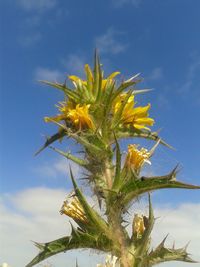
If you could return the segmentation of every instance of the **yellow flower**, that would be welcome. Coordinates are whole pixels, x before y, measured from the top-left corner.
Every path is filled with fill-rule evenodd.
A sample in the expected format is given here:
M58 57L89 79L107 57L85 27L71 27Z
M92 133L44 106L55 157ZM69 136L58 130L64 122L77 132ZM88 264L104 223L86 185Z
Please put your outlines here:
M126 125L132 125L134 128L139 129L144 129L151 130L145 125L151 126L154 124L154 120L153 119L148 117L148 112L151 106L149 103L147 106L141 107L134 107L135 104L134 99L134 95L131 95L128 100L123 110L121 118L123 124ZM118 96L114 103L114 107L113 108L115 114L118 111L126 97L127 97L127 94L125 93Z
M134 215L134 216L132 228L133 228L133 235L137 237L135 238L141 238L145 230L144 217L145 216L140 216L137 214Z
M80 129L87 128L94 128L94 125L91 118L89 114L89 109L90 105L83 104L85 105L81 106L78 104L75 109L70 109L69 108L67 117L73 122L76 127L76 128Z
M73 83L76 88L77 88L78 85L85 86L86 88L91 87L89 88L93 88L94 84L94 77L91 69L89 65L87 63L85 66L85 71L87 78L87 80L83 80L77 76L73 75L67 77L73 82ZM109 75L106 79L102 79L101 84L101 88L104 90L107 84L107 83L113 81L113 79L121 72L113 72L113 73Z
M77 197L75 196L73 191L67 198L67 200L65 200L61 208L60 213L63 214L64 214L70 217L76 221L87 223L87 218L83 209Z
M150 160L149 162L150 153L144 148L138 149L138 145L132 144L133 145L128 145L128 153L125 162L125 166L129 167L127 168L131 168L137 173L138 173L140 169L145 162L151 164Z
M77 129L92 128L94 128L94 124L89 113L89 111L90 105L87 105L85 104L81 106L80 104L74 105L70 102L69 101L66 103L64 102L60 103L60 106L58 106L58 110L62 113L54 117L46 117L44 118L46 122L54 122L52 121L58 122L62 120L68 120L72 122Z

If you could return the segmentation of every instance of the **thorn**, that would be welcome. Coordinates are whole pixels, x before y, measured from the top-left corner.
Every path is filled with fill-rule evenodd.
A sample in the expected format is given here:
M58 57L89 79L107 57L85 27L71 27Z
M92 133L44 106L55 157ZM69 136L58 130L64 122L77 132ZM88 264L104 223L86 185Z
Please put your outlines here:
M191 241L188 241L188 242L183 248L186 253L187 251L187 249Z
M34 244L39 250L43 251L43 250L45 246L45 244L43 243L39 243L31 240L31 242L35 243Z

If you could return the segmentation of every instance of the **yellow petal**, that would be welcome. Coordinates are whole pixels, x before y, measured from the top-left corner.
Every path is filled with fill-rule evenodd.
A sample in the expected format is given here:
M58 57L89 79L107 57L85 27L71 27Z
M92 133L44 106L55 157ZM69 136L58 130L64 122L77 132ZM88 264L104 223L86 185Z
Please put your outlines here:
M154 120L151 118L138 118L135 120L136 124L140 124L152 126L154 124Z
M151 106L149 103L147 106L143 107L138 107L134 108L134 112L135 116L140 117L147 117L148 116L148 112Z
M77 76L73 75L67 77L72 81L77 82L78 80L82 80Z
M93 81L93 76L92 71L89 65L87 63L85 66L85 72L88 80L91 82Z
M108 76L107 79L108 81L108 79L112 80L113 79L118 75L121 73L119 72L114 72Z
M61 114L59 115L58 115L54 117L44 117L44 121L47 122L53 122L54 121L59 122L61 120L66 119L66 116L62 114Z

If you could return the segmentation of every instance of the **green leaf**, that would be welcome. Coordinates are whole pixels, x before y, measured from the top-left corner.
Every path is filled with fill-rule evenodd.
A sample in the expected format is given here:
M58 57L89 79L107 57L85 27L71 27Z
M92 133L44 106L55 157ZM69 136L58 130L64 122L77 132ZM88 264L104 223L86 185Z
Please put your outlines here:
M99 57L96 49L95 53L94 66L94 91L96 102L98 102L101 96L102 92L102 87L101 89L102 81L102 73L100 65Z
M94 100L93 97L93 82L92 73L90 68L89 65L85 65L85 69L87 80L87 89L91 98L92 102Z
M170 261L180 261L193 263L197 263L196 261L192 260L186 250L187 246L183 248L176 249L172 248L168 248L164 247L164 244L167 237L165 237L155 250L151 251L147 258L148 266L151 266L156 265L163 262Z
M66 152L62 151L61 150L54 147L50 146L50 148L59 154L65 157L66 158L71 160L81 166L86 167L88 164L88 162L71 154L70 152Z
M100 105L102 105L103 109L103 111L101 117L101 125L100 123L102 130L102 135L103 139L105 139L109 138L110 130L111 119L112 105L111 97L114 90L115 84L114 82L111 82L110 85L106 86L105 90L104 88L104 93L102 98L101 101ZM96 112L99 112L99 108L98 111Z
M116 134L116 137L119 139L135 137L136 138L143 138L151 140L156 141L160 140L160 144L161 144L171 149L174 149L171 145L167 144L164 140L159 137L157 132L153 132L140 130L134 130L134 131L131 129L125 129L122 131L118 130Z
M95 232L104 232L106 235L108 232L108 226L107 224L96 211L92 208L90 206L82 193L78 187L74 178L71 168L70 167L70 172L71 178L74 188L76 195L80 202L83 208L87 218L90 223L93 227L92 230Z
M88 138L85 138L76 134L71 134L71 137L75 139L78 143L82 144L86 149L89 149L87 150L91 152L89 153L96 155L102 152L102 149L92 143L91 143L86 139Z
M147 253L149 249L151 239L150 236L153 229L154 224L155 220L153 213L153 210L150 195L150 193L148 197L149 203L149 214L147 222L147 225L145 225L145 230L140 240L138 240L135 253L134 253L136 260L136 265L137 267L141 267L145 266L144 261L145 263L145 256ZM133 240L133 235L132 238ZM133 242L134 244L134 239Z
M135 80L127 81L123 82L116 90L113 95L112 97L112 101L126 89L131 86L134 85L135 85L141 81L141 79L136 80L134 81Z
M58 89L62 91L69 97L75 101L79 101L80 100L80 96L77 94L78 93L66 87L65 84L53 83L54 82L44 81L39 81L41 82L48 85Z
M47 147L56 141L63 138L66 134L66 130L65 129L61 129L60 131L50 137L48 137L46 138L46 142L44 144L35 154L35 156L39 154L41 152Z
M189 184L176 181L176 168L169 173L169 174L164 176L146 177L141 177L141 178L137 180L133 180L129 181L121 188L120 192L123 196L123 203L126 204L130 202L130 201L144 193L149 192L155 190L168 188L172 188L193 189L200 189L200 186L197 186Z
M43 244L35 243L36 245L40 250L39 254L28 264L27 263L26 267L31 267L50 257L59 253L68 251L68 250L85 248L88 249L93 249L103 251L110 251L111 249L111 241L107 239L104 235L100 234L96 235L92 235L86 232L73 228L72 231L71 236L62 237L62 238L46 243Z

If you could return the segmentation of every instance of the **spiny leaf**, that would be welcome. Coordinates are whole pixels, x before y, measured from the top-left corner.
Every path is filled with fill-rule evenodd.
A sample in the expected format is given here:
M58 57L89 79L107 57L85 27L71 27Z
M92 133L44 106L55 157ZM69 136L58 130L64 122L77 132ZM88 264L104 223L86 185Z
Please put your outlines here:
M141 73L137 73L137 74L126 80L125 83L133 81L135 79L140 76Z
M175 180L176 172L176 167L175 169L171 171L168 175L163 176L147 177L141 177L141 179L128 181L121 189L120 191L123 196L124 196L123 203L126 204L128 203L136 197L146 192L149 192L155 190L168 188L172 188L193 189L200 189L200 186L197 186L185 183L180 182Z
M70 237L64 237L57 240L51 241L53 242L45 243L43 247L44 248L40 248L41 252L27 265L25 266L27 267L31 267L49 257L54 255L65 251L68 249L72 249L74 245L73 243L73 246L70 246L69 243ZM39 247L37 245L35 246ZM37 244L39 243L35 243Z
M150 156L151 157L154 153L159 144L160 144L161 140L162 139L158 139L158 140L150 150L149 152Z
M61 150L54 147L50 146L51 149L58 153L66 158L71 160L81 166L86 167L88 163L86 163L88 162L84 160L73 155L69 152L67 152L61 151Z
M136 250L134 254L136 259L136 265L137 267L141 267L145 266L145 256L147 252L149 249L150 241L150 237L154 224L155 220L154 218L153 211L150 194L148 195L149 205L149 213L147 225L145 226L145 230L141 238L136 246ZM133 235L132 238L133 240ZM134 239L133 242L134 244Z
M159 137L157 132L148 132L140 130L134 131L130 129L126 129L123 131L118 131L116 135L116 137L120 139L134 137L139 138L143 138L156 141L160 140L160 143L165 146L171 149L174 149L171 145L167 144L164 140Z
M54 83L52 82L42 80L41 82L40 80L40 82L48 85L58 89L64 92L67 96L76 101L79 101L80 98L78 94L72 90L66 87L65 84Z
M102 92L101 88L102 82L102 76L100 64L99 59L99 57L96 49L95 51L94 68L94 88L95 98L97 102L100 98Z
M75 139L78 143L82 144L86 149L91 152L91 154L97 155L98 154L103 151L100 149L102 148L100 148L87 140L87 138L80 136L76 134L71 134L71 137Z
M80 80L78 80L77 83L77 89L79 93L80 91L81 99L80 98L79 103L83 103L83 104L89 101L90 103L91 99L91 95L90 95L88 90L86 86L82 84Z
M87 202L87 201L82 193L78 187L75 181L71 168L70 169L70 173L72 181L76 195L78 198L86 214L86 216L90 222L93 226L94 227L93 230L98 232L98 231L102 232L102 231L106 233L108 229L106 222L102 219L100 215L92 208L90 206Z
M185 248L186 247L177 249L171 248L165 248L164 246L165 238L159 245L155 250L151 251L147 258L147 261L150 265L151 266L158 264L162 262L171 261L180 261L193 263L197 263L197 262L190 258L189 255L186 250Z
M104 135L108 132L107 127L108 129L108 123L110 114L112 107L111 95L112 95L115 85L115 84L113 81L108 88L105 88L104 98L102 100L103 105L104 109L104 113L102 117L103 117L102 124L102 134Z
M41 152L47 147L54 142L62 138L66 135L66 131L63 129L60 130L60 131L50 137L47 137L47 139L43 146L35 153L35 156L39 154Z
M78 131L77 133L74 133L64 125L63 124L56 121L52 119L50 120L60 127L61 130L65 131L65 134L69 137L70 137L74 138L77 142L81 144L90 151L92 152L90 153L96 154L102 151L101 150L98 146L97 146L88 141L87 138L86 138L82 136L78 135Z
M131 86L135 85L141 81L141 79L137 79L139 80L132 81L128 81L126 83L126 81L124 82L117 88L112 97L112 101L126 89Z
M141 94L149 92L153 90L154 89L141 89L139 90L133 90L133 95Z
M149 206L149 210L148 223L142 237L140 242L141 244L139 248L140 254L140 255L144 255L142 254L144 253L147 246L147 244L149 241L150 235L154 225L155 220L154 217L152 205L151 200L150 193L148 196Z
M30 263L25 266L27 267L31 267L50 257L59 253L68 251L68 250L84 248L94 249L102 251L110 251L111 247L111 241L107 239L104 235L98 234L100 235L92 235L86 232L85 232L78 230L72 230L72 235L70 236L63 237L59 239L43 244L40 248L40 252L39 253ZM39 243L36 243L37 248Z

